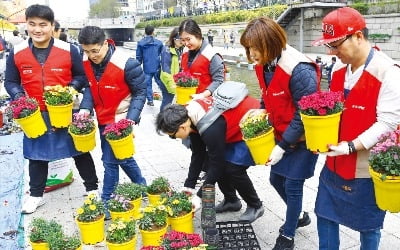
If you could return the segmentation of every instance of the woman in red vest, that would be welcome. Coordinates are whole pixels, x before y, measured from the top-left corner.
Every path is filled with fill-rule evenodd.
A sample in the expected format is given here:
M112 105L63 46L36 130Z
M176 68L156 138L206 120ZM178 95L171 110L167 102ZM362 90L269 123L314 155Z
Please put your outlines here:
M283 29L272 19L262 17L253 20L248 24L241 37L240 42L245 48L248 59L257 63L255 68L261 91L263 102L269 114L269 119L274 128L275 138L277 144L272 151L269 160L266 165L271 167L270 176L270 182L286 204L286 220L279 230L280 232L273 250L293 249L295 232L296 228L311 224L308 214L304 212L303 216L299 219L302 209L303 187L305 179L312 177L314 173L315 164L318 156L306 149L304 134L304 128L301 120L297 103L303 96L311 94L317 90L317 67L311 59L287 44L287 38Z

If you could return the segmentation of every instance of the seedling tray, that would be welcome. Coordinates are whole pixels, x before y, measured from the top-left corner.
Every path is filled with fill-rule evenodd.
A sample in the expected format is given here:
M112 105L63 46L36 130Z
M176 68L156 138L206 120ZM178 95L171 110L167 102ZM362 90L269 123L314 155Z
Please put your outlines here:
M260 246L251 224L247 222L243 221L228 221L224 222L217 222L216 225L219 235L219 244L218 248L222 250L223 249L238 250L261 250Z

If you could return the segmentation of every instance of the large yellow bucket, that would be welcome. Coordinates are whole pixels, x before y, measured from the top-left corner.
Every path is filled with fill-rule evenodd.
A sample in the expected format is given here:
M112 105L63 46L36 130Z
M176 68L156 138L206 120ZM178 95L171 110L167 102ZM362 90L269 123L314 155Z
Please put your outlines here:
M129 135L121 139L117 140L107 140L109 143L111 147L115 157L118 159L124 159L129 158L133 156L135 152L134 143L132 134L129 134Z
M136 234L133 239L127 242L118 244L117 243L113 243L106 241L107 247L108 245L108 250L131 250L136 249L136 244L137 238Z
M92 222L81 222L76 219L75 219L79 229L82 241L85 244L95 244L100 242L104 240L104 220L105 216L103 215L100 219Z
M154 231L140 230L142 238L142 245L145 246L160 246L160 243L161 245L163 235L167 232L167 228L168 226L166 223L165 227L161 228L160 230Z
M272 128L271 130L264 134L254 138L248 139L244 139L245 142L249 149L253 159L257 166L258 165L264 165L268 160L271 152L275 145L275 142L273 130Z
M193 233L194 231L193 219L193 215L192 211L187 214L179 217L169 217L169 223L171 227L171 229L180 232L189 233Z
M310 116L301 114L301 118L303 122L305 132L306 144L307 148L311 151L316 152L328 152L328 144L336 145L338 142L339 127L341 112L330 115L324 116Z
M30 244L32 248L32 250L49 250L50 248L49 249L49 244L46 242L41 242L39 243L30 241Z
M118 218L123 219L121 220L129 221L133 219L134 219L134 210L133 208L127 211L122 212L118 212L110 211L110 213L112 220L116 220Z
M372 178L374 185L376 203L379 208L390 212L395 213L400 212L400 176L387 176L385 180L381 180L381 174L375 171L369 166L369 172Z
M74 145L77 151L84 152L88 152L94 149L96 145L96 141L95 136L96 130L94 129L93 131L88 134L83 135L79 135L73 134L69 129L68 131L72 138L74 143Z
M23 118L17 119L15 119L16 121L21 127L25 134L28 138L36 138L44 134L47 130L47 128L40 111L38 108L32 115Z
M68 127L72 120L72 113L73 103L69 104L56 106L46 104L47 109L49 113L50 121L52 126L58 128L64 128Z
M159 194L151 194L147 193L147 196L150 204L154 206L157 206L159 201L161 201L161 195Z
M197 87L178 87L177 85L176 90L176 102L177 104L181 104L183 105L190 101L192 99L191 96L192 95L196 93Z

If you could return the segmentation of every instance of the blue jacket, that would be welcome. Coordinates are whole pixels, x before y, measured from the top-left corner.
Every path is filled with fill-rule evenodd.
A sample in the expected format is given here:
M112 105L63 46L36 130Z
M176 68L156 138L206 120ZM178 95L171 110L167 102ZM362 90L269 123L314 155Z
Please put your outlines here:
M138 62L134 59L130 57L126 63L124 70L125 72L125 80L129 87L132 93L132 97L127 116L127 118L139 123L140 119L140 115L144 105L146 98L146 87L145 78L141 68ZM91 63L95 77L98 81L100 79L111 57L115 50L115 48L113 45L109 45L109 49L103 61L99 64ZM84 93L84 96L81 103L80 108L92 110L93 108L93 101L91 93L89 88L87 88Z
M143 70L145 74L149 74L158 72L160 69L160 58L163 47L163 43L160 40L156 39L152 36L146 36L138 42L137 46L136 55L136 60L143 66Z

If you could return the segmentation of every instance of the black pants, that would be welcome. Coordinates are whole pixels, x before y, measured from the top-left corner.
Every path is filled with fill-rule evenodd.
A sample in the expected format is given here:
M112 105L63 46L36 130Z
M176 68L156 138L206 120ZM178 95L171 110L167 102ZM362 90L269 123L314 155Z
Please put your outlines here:
M250 178L247 173L248 166L240 166L229 162L225 162L226 166L225 166L223 175L218 181L218 185L221 191L224 195L225 200L233 202L239 199L237 198L236 190L239 194L247 204L248 206L256 208L260 208L262 205L262 203L258 196L253 184Z
M33 160L29 160L29 173L30 179L29 183L30 187L30 195L34 197L42 197L45 189L48 173L48 161ZM96 173L94 162L90 154L91 153L83 153L83 154L73 157L76 166L80 175L84 182L83 183L87 191L96 190L98 187L98 179Z

